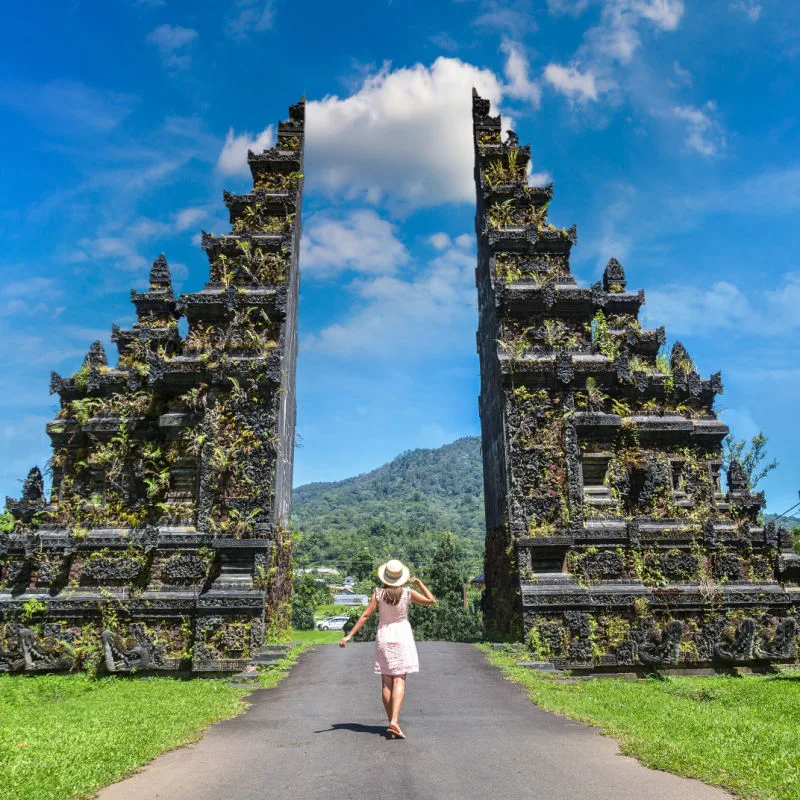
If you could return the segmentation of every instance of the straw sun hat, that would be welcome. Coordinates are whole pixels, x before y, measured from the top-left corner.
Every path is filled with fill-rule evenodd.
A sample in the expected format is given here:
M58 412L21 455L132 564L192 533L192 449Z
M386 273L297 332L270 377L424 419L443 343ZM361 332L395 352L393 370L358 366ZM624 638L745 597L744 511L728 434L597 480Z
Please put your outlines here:
M410 575L410 569L400 561L393 559L379 566L377 572L379 580L386 586L401 586L408 582Z

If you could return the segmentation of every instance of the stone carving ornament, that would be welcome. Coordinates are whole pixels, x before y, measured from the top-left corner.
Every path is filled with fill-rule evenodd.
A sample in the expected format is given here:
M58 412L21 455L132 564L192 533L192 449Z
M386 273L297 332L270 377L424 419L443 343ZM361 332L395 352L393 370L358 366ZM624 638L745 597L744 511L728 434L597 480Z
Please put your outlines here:
M678 620L671 620L662 630L657 628L653 625L646 627L640 634L636 641L636 653L640 662L646 665L653 665L664 664L673 665L679 662L680 645L684 629L683 623Z

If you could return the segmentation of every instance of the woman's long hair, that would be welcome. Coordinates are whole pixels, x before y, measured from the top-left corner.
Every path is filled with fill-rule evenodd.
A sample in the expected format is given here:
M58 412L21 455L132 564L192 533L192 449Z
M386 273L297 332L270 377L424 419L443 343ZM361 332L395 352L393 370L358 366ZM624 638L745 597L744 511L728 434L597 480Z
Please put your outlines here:
M403 587L399 586L384 586L382 589L382 599L390 605L397 605L402 597Z

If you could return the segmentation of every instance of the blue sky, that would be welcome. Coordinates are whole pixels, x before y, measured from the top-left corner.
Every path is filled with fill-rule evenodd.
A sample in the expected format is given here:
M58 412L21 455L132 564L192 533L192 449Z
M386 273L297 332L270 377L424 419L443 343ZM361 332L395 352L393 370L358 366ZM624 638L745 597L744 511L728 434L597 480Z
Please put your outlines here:
M771 512L795 503L797 490L800 297L800 6L793 0L492 0L301 2L254 0L209 3L198 0L64 0L47 7L16 3L5 12L0 93L2 288L0 295L0 447L0 497L19 492L18 479L49 455L44 424L57 408L48 393L48 371L74 372L93 338L109 341L110 326L134 320L127 290L145 287L149 263L164 250L182 291L198 290L207 278L208 263L198 245L200 229L220 233L228 228L220 193L247 189L246 150L271 144L274 123L304 91L309 101L300 326L296 483L341 478L376 467L407 448L432 447L479 431L470 94L473 84L496 104L533 152L533 180L555 180L551 218L557 225L579 225L572 270L583 283L596 280L610 255L624 262L630 287L647 289L646 318L683 342L704 373L723 370L722 416L742 438L763 429L780 464L765 483Z

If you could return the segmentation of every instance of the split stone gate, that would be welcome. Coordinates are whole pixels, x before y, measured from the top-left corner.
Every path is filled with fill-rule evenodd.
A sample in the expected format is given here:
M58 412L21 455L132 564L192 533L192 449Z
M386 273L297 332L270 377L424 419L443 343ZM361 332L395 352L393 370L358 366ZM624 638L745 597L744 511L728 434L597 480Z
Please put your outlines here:
M577 234L547 221L552 188L527 186L529 151L489 113L489 102L473 95L477 203L480 396L487 526L484 614L490 635L525 638L538 657L578 670L659 665L755 664L795 658L799 597L783 585L798 578L784 532L757 522L764 495L751 492L740 467L733 463L722 488L720 445L728 430L713 414L713 397L723 390L719 374L702 380L682 344L662 358L665 329L644 330L637 319L645 295L627 292L625 271L612 258L600 283L581 289L570 274L569 255ZM202 234L211 274L203 290L175 298L166 258L155 259L147 292L131 292L138 319L130 330L112 330L120 358L112 367L99 341L92 345L81 368L71 377L52 376L51 390L60 397L60 410L47 429L53 445L51 495L47 496L39 469L30 471L20 499L7 499L15 530L0 536L0 671L73 669L101 654L107 670L238 670L259 652L266 638L278 638L288 629L290 542L285 530L290 511L295 420L295 375L305 107L301 100L279 126L275 148L248 156L254 187L248 195L224 194L233 231L221 236ZM181 317L189 322L185 339L177 331Z

